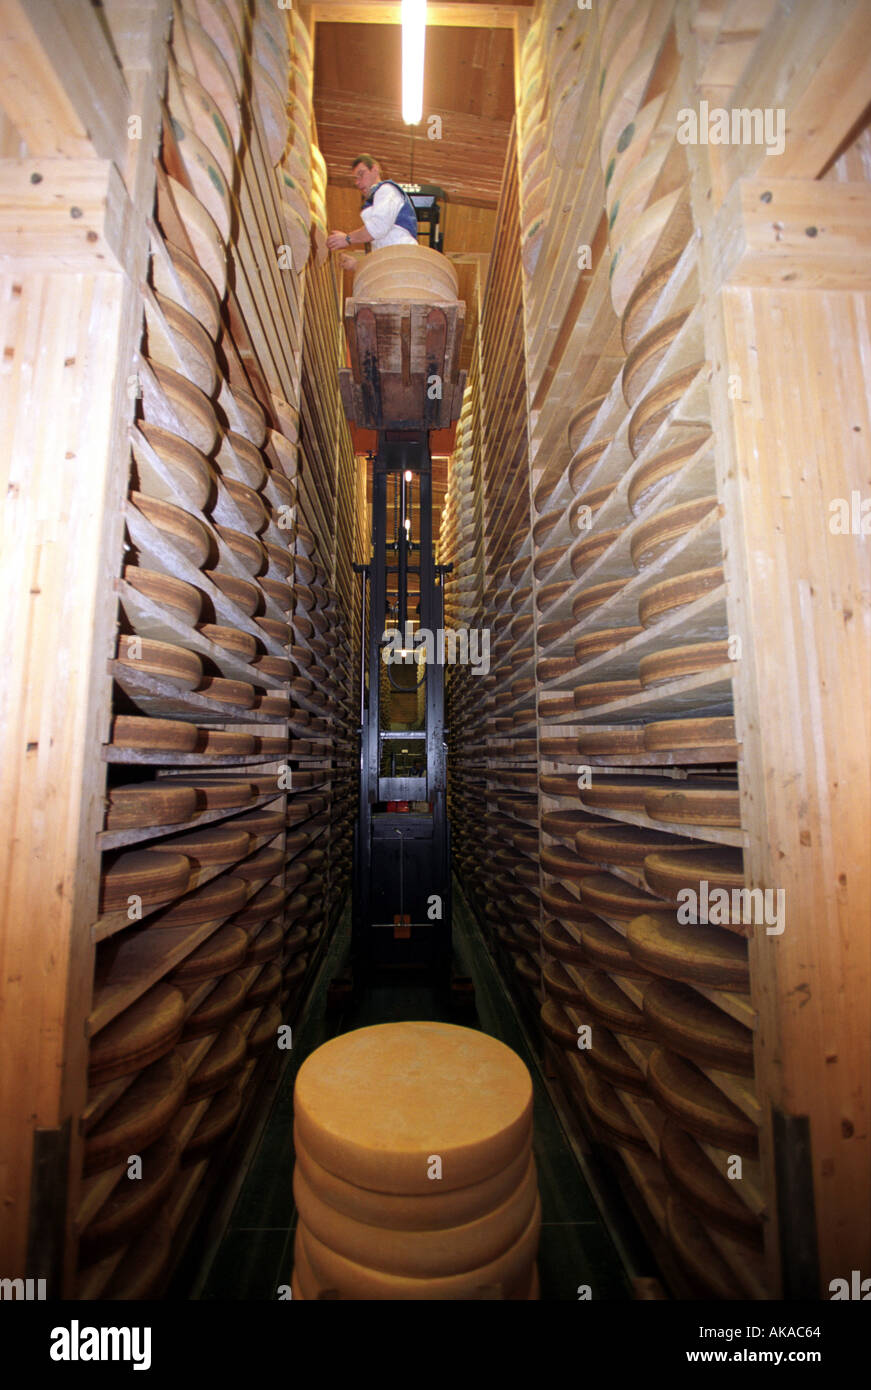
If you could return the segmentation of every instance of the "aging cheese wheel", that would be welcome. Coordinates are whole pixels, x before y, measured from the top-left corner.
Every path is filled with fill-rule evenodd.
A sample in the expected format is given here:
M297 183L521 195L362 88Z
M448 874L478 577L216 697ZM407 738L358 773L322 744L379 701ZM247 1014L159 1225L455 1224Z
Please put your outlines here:
M525 1173L512 1191L496 1206L462 1224L422 1230L391 1229L367 1223L338 1210L320 1197L307 1181L301 1165L297 1164L294 1174L293 1189L301 1224L330 1249L348 1259L375 1270L408 1277L429 1278L455 1275L490 1263L516 1242L528 1225L538 1202L535 1167L530 1155Z
M587 709L616 701L641 692L643 688L640 680L632 677L627 679L603 681L588 683L575 687L573 694L574 709Z
M205 455L179 435L143 420L133 436L133 447L140 492L169 502L184 501L193 509L202 510L206 506L213 491L214 479L211 467ZM157 459L160 467L155 465L154 455Z
M675 373L643 397L635 409L629 423L628 440L633 457L638 456L668 418L682 397L705 364L700 361Z
M660 1144L660 1159L667 1179L681 1199L714 1228L725 1232L756 1249L762 1249L762 1222L747 1207L735 1190L739 1186L721 1173L695 1139L670 1119L662 1132Z
M190 513L171 503L135 491L130 493L130 499L135 508L146 518L181 555L198 569L205 565L212 551L212 540L204 525ZM145 549L137 543L137 549Z
M107 788L108 807L106 818L106 829L113 830L168 825L189 820L196 814L199 804L196 791L192 788L151 782L141 782Z
M581 406L570 418L567 431L569 446L573 451L577 450L588 429L606 398L604 395L600 395Z
M187 894L171 907L149 918L149 930L193 925L217 919L231 914L244 904L247 890L247 886L244 881L231 875L225 874L212 880L201 888Z
M640 814L644 814L644 801L648 793L664 785L669 789L675 785L673 781L660 778L649 778L638 776L618 776L594 773L589 787L584 788L582 794L585 803L604 810L622 810Z
M183 1165L198 1161L208 1153L232 1130L241 1111L244 1093L237 1079L213 1095L208 1108L185 1146L182 1157Z
M271 917L280 912L284 903L284 889L278 885L268 885L248 900L244 910L237 913L234 920L235 924L249 929L260 926Z
M660 1106L693 1136L712 1145L753 1157L758 1156L758 1131L756 1126L691 1062L670 1051L658 1049L649 1057L647 1076L650 1093Z
M580 940L580 922L572 922L570 927L556 919L551 919L544 923L541 930L541 942L549 953L562 960L567 960L579 964L584 964L587 958Z
M584 1050L583 1054L594 1070L612 1086L638 1095L649 1096L645 1075L631 1058L611 1031L600 1024L593 1027L590 1047Z
M220 780L216 777L183 774L172 779L180 785L194 788L197 793L200 804L209 811L248 805L257 796L257 786L254 778L242 780Z
M226 973L241 965L248 948L248 938L243 929L228 923L215 932L180 963L172 973L171 979L180 983L207 980Z
M224 822L167 839L149 847L153 851L163 851L172 854L177 852L183 854L196 865L225 864L241 858L247 853L252 841L251 833L247 830L238 828L236 822Z
M718 505L716 495L689 500L668 508L638 526L633 534L630 544L630 551L633 563L639 571L651 564L680 538L716 509Z
M580 1036L560 1003L552 999L547 999L541 1007L540 1015L543 1030L557 1045L563 1048L576 1048Z
M542 613L560 600L572 586L572 579L564 579L539 587L536 596L536 605Z
M303 1246L316 1283L322 1287L337 1289L341 1298L410 1301L437 1301L474 1298L477 1291L501 1288L505 1298L521 1283L528 1285L530 1268L536 1257L541 1223L541 1206L537 1196L533 1214L517 1241L488 1264L461 1273L429 1278L403 1276L374 1270L341 1256L318 1240L302 1222L297 1229L297 1247Z
M284 864L284 851L279 847L271 847L267 846L254 855L237 865L234 870L234 875L252 884L265 882L281 872Z
M657 851L692 843L664 832L650 830L640 827L620 825L612 822L609 826L584 826L576 833L575 842L578 854L585 857L591 862L636 867L644 864L647 856ZM651 892L658 893L658 889L650 883Z
M204 392L178 372L156 362L150 362L151 369L171 410L171 415L166 415L165 407L157 407L153 399L155 393L151 391L145 377L143 396L145 417L160 425L165 422L171 429L173 415L184 438L205 456L212 454L219 432L219 427L213 406Z
M198 627L202 635L225 650L245 661L249 661L255 657L258 647L257 639L251 634L241 629L234 628L219 624L203 623Z
M645 332L649 323L659 297L679 260L679 255L674 255L663 260L657 260L656 264L642 276L626 304L622 317L621 334L625 352L630 354ZM643 109L652 111L653 103Z
M117 660L121 665L169 683L181 690L193 690L202 679L202 666L198 656L184 648L167 643L137 636L128 636L121 634L119 638Z
M532 1089L528 1072L516 1054L485 1034L436 1022L384 1024L347 1033L323 1045L304 1062L297 1076L294 1097L295 1133L299 1144L329 1171L359 1185L398 1193L421 1194L431 1190L427 1176L428 1154L442 1157L441 1190L449 1191L487 1178L509 1163L526 1143L531 1129Z
M176 1141L170 1136L164 1136L142 1153L142 1177L132 1180L124 1174L112 1192L80 1235L79 1246L84 1263L123 1245L142 1230L167 1199L178 1172L180 1155Z
M668 1199L666 1215L668 1237L678 1259L691 1279L697 1284L701 1296L718 1300L742 1300L751 1295L737 1282L731 1269L709 1237L702 1222L690 1209L673 1194ZM750 1253L742 1250L742 1257Z
M125 852L104 862L101 877L100 911L107 913L129 908L129 896L134 895L140 899L142 909L147 910L172 900L187 890L191 876L190 862L181 854L157 854L150 850Z
M181 1035L184 1022L184 997L180 991L164 982L154 986L94 1036L90 1044L88 1077L91 1085L101 1085L146 1067L171 1050Z
M684 900L677 897L681 891L689 888L700 897L702 880L707 883L709 893L716 888L729 893L744 886L743 856L740 849L713 845L697 845L684 848L654 849L644 857L644 876L652 891L677 906ZM724 922L717 925L728 925Z
M723 585L724 579L722 566L714 566L662 580L641 592L638 602L638 613L644 627L650 627L661 621L670 614L696 601Z
M596 608L620 591L628 581L626 577L613 579L582 589L573 601L572 607L575 620L580 621Z
M734 828L741 827L739 793L737 786L728 784L706 783L700 780L680 784L671 791L663 788L647 791L644 800L645 813L653 819L683 824L722 826Z
M278 1031L282 1024L282 1015L281 1008L274 1003L262 1008L253 1025L249 1030L246 1036L246 1051L248 1056L255 1056L270 1047L275 1045L278 1037Z
M588 1106L601 1131L605 1142L616 1146L627 1145L647 1150L647 1141L623 1103L613 1086L591 1067L586 1078L585 1091Z
M216 531L248 574L255 577L266 568L267 562L266 552L261 542L251 536L225 524L216 524Z
M602 970L585 970L583 982L583 1004L593 1017L598 1019L617 1034L626 1033L642 1037L651 1037L650 1028L642 1012L611 977Z
M582 945L589 964L630 977L649 978L649 971L641 968L630 952L626 939L622 934L602 919L590 914L580 929Z
M247 682L219 677L205 677L196 692L208 700L245 709L251 709L255 703L255 687Z
M734 719L729 717L694 717L696 718L658 721L646 725L644 729L644 746L647 751L711 750L711 761L736 761L739 749Z
M171 267L167 265L161 255L152 256L152 267L155 289L177 303L181 294L185 305L205 330L211 340L216 340L220 332L220 304L213 285L209 277L196 261L166 238L165 243Z
M639 673L642 685L645 689L677 679L717 668L730 660L728 640L695 643L654 652L641 658L639 665Z
M239 972L232 972L219 978L215 986L201 1003L186 1019L183 1034L184 1040L216 1032L223 1028L241 1008L246 999L244 978ZM196 987L203 982L197 981Z
M255 490L259 490L266 480L267 468L259 449L252 444L244 435L229 429L223 434L216 458L222 477L226 480L231 478Z
M637 961L652 971L676 980L718 988L749 992L749 967L746 942L734 934L719 927L679 923L674 913L646 911L630 922L627 931L630 950Z
M86 1136L83 1172L88 1175L127 1161L128 1155L141 1152L157 1140L167 1128L183 1104L187 1085L187 1075L179 1054L171 1053L145 1068L100 1121Z
M572 572L577 579L619 539L623 528L613 528L599 532L595 532L577 543L572 550L569 557Z
M607 819L584 810L559 810L547 810L542 812L541 825L542 830L548 834L560 837L572 844L575 835L579 829L588 824L607 825Z
M172 576L135 565L126 565L123 578L132 587L168 611L170 615L190 626L195 626L200 616L203 595L194 586Z
M602 629L582 635L575 642L575 660L580 665L638 636L644 629L639 626L627 626L623 627Z
M712 436L709 430L700 433L697 428L687 430L685 437L668 447L658 451L638 466L632 473L628 490L628 502L633 515L638 516L649 506L660 491L675 475L691 462L695 461L711 444Z
M595 870L572 850L562 846L551 846L543 845L540 850L540 859L541 865L545 872L559 878L574 880L580 880Z
M753 1033L688 985L663 979L651 981L644 989L643 1010L653 1035L666 1046L700 1064L741 1075L753 1075Z
M111 742L114 747L139 749L145 751L190 752L196 749L198 733L196 726L181 721L158 719L138 716L116 715L113 721Z
M303 1148L297 1151L296 1164L310 1190L325 1204L354 1220L390 1231L417 1232L443 1230L473 1221L496 1209L515 1192L533 1166L530 1145L526 1144L508 1165L486 1180L447 1192L439 1190L422 1195L387 1194L359 1187L344 1181L322 1167Z
M644 729L640 728L625 727L608 729L588 729L579 734L575 740L577 753L584 756L628 755L645 751L644 736Z
M240 1069L244 1063L246 1052L245 1038L237 1026L231 1023L223 1028L188 1081L188 1100L192 1101L214 1093L223 1088Z
M584 997L577 977L570 974L558 960L548 960L543 964L542 973L544 988L549 995L565 1004L580 1005L584 1004Z
M223 756L241 756L253 754L257 751L257 741L254 735L243 733L236 730L215 730L202 728L198 730L198 742L196 752Z
M280 918L276 918L264 925L251 940L245 961L246 965L271 961L280 957L283 944L283 932ZM288 909L293 900L288 903Z
M638 402L689 315L689 311L685 310L658 322L639 339L624 362L621 381L624 398L630 409Z
M266 963L245 996L245 1007L261 1007L270 1003L277 998L280 993L282 982L281 969L273 963Z

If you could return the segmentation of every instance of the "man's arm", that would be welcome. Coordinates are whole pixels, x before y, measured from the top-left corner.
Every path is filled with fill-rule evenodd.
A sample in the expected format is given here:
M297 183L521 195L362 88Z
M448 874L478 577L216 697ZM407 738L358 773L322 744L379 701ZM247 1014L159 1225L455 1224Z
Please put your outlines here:
M334 231L327 237L327 248L333 251L356 245L362 245L372 241L373 237L364 224L348 234L342 231Z

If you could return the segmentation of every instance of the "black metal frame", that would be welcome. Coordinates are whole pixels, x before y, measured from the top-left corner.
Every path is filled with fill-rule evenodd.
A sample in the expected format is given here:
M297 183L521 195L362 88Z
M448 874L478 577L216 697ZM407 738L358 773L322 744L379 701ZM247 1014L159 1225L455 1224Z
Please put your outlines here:
M352 932L352 958L355 975L367 976L380 969L405 968L422 969L448 982L451 958L451 894L449 829L447 821L446 733L444 725L444 671L438 662L426 665L424 730L426 769L425 777L382 777L381 770L382 745L394 738L414 738L420 735L381 730L381 677L387 606L388 573L397 572L399 599L398 629L404 633L408 607L408 575L419 574L420 627L436 634L443 626L443 567L434 564L432 537L432 471L427 430L379 430L377 452L373 460L372 519L372 556L369 566L357 568L361 575L362 634L361 673L360 792L354 851L354 882ZM398 474L404 507L404 473L411 472L419 485L419 541L411 546L401 523L395 543L387 537L388 482ZM432 813L377 811L377 806L396 800L429 801ZM425 904L433 894L441 899L441 920L429 920ZM363 662L368 666L368 701L364 689ZM368 641L366 631L366 592L368 577Z

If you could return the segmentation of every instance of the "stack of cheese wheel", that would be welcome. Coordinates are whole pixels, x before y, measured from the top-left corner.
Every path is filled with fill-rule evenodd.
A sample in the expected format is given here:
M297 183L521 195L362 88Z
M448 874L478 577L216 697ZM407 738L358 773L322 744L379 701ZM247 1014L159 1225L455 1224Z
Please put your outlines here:
M337 1037L319 1048L300 1068L294 1091L295 1197L299 1214L295 1245L293 1297L380 1300L535 1299L538 1292L536 1260L541 1214L532 1152L532 1086L528 1070L514 1052L484 1033L434 1022L403 1022L366 1028Z

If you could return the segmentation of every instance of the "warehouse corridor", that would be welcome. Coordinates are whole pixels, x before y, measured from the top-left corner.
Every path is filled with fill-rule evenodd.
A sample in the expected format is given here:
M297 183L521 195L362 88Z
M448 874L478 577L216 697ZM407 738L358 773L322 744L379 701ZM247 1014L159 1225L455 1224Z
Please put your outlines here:
M578 1166L511 1002L464 904L460 904L454 918L455 957L460 972L474 980L479 1026L517 1051L532 1071L535 1081L534 1150L543 1206L539 1269L544 1299L578 1300L578 1285L589 1284L593 1298L624 1299L631 1297L626 1272ZM290 1281L295 1210L288 1176L292 1166L292 1087L298 1065L291 1059L277 1088L274 1103L225 1231L206 1264L201 1264L189 1285L179 1281L168 1297L233 1300L268 1299ZM301 1059L335 1032L401 1019L436 1019L470 1024L465 1015L458 1020L429 985L386 985L368 990L335 1021L326 1015L326 982L340 969L349 945L347 915L326 957L295 1046ZM644 1247L627 1212L623 1212L619 1230L626 1260L644 1262ZM607 1185L607 1175L600 1162L598 1176L619 1214L619 1196ZM645 1273L653 1268L648 1256Z
M193 1305L204 1320L228 1303L333 1302L588 1301L645 1319L643 1305L825 1305L871 1287L871 656L867 552L871 533L871 3L867 0L401 0L0 0L0 716L0 1297L91 1307Z

